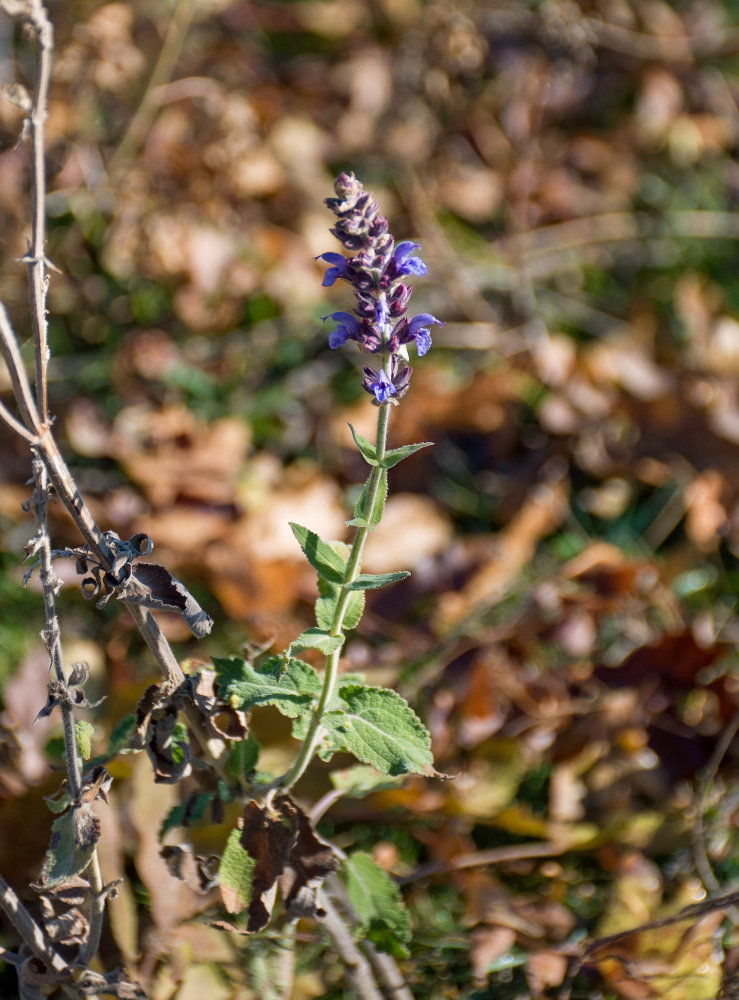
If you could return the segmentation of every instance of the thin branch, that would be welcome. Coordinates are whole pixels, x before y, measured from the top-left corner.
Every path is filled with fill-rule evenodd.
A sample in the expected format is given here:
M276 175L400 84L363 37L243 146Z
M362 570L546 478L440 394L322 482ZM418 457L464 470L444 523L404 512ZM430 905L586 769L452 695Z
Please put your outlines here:
M27 429L33 432L38 436L42 431L42 423L35 405L34 396L25 369L16 335L11 324L4 305L0 302L0 353L3 357L7 367L17 405Z
M377 951L373 944L366 939L361 942L361 946L375 972L386 988L387 995L394 1000L414 1000L413 996L407 986L406 981L394 959L388 954Z
M326 914L323 924L337 949L346 968L348 977L352 986L361 1000L385 1000L378 987L368 960L359 949L343 919L325 892L320 894L320 904Z
M0 419L12 430L19 436L26 440L29 444L33 444L36 439L34 435L23 426L10 412L4 404L0 401Z
M68 967L66 961L60 957L51 946L45 934L27 910L15 892L0 875L0 905L27 946L40 958L56 971L62 973L66 971Z
M90 904L89 927L87 939L78 957L78 965L87 968L91 964L98 952L103 925L105 906L108 894L104 887L97 849L92 855L89 865L85 872L90 882Z
M49 358L46 306L47 289L46 266L46 226L45 219L46 185L45 158L45 131L54 37L52 26L42 0L30 0L26 17L35 31L39 49L39 65L33 102L29 120L32 147L33 191L33 216L31 249L25 259L29 268L31 315L36 362L36 402L42 424L46 425L48 418L48 388L47 369Z
M721 763L739 729L739 711L738 709L723 731L719 740L704 771L700 776L698 782L698 793L695 805L695 813L692 832L694 860L702 881L709 890L716 892L722 889L716 877L709 858L705 839L704 816L708 791L712 786ZM739 910L732 906L729 912L734 923L739 923Z
M58 683L65 689L67 680L65 674L60 625L56 608L56 594L61 584L53 569L51 546L47 522L47 508L49 500L49 483L45 466L36 454L33 460L33 473L35 482L32 505L36 526L36 536L33 544L35 553L40 553L40 576L45 608L45 625L42 635L50 658L50 668L54 673ZM70 794L76 801L81 791L81 765L76 743L74 712L70 702L62 698L60 707L63 721L65 749L65 758Z
M550 842L535 842L501 847L458 855L447 862L427 865L417 869L413 873L398 880L399 885L405 885L432 876L470 868L506 863L526 859L553 857L564 854L568 849L561 844Z
M158 109L158 103L153 99L156 90L169 81L179 57L197 8L197 0L178 0L173 13L159 56L138 107L121 141L110 160L109 171L111 173L130 156L134 154L144 139L153 121Z
M558 996L558 1000L569 1000L575 977L580 970L595 954L636 934L675 925L686 920L698 919L716 910L727 910L739 903L739 889L724 895L686 906L677 913L667 917L645 923L632 928L596 939L590 942L573 961ZM607 953L598 956L598 960L610 957Z

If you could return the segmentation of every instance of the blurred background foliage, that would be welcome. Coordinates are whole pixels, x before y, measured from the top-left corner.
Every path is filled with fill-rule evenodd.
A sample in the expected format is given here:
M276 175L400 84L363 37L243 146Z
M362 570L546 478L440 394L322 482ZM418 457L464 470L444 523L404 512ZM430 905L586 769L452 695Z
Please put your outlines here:
M416 934L403 968L416 997L550 997L562 982L568 946L674 912L705 895L695 864L695 815L706 808L705 850L722 888L737 877L737 753L729 749L712 784L700 778L736 710L739 557L739 166L739 5L733 0L490 0L146 0L50 2L57 46L48 127L50 294L51 400L62 445L101 524L123 536L149 532L159 560L184 580L217 621L211 638L195 644L175 619L164 624L180 655L198 660L241 651L247 642L287 642L309 622L315 585L286 524L290 518L339 538L361 469L346 423L366 434L375 416L359 386L360 354L329 351L321 316L351 304L340 287L325 291L315 254L336 249L323 203L339 170L353 170L377 197L398 237L421 241L431 279L418 281L413 304L446 320L392 422L393 443L433 439L436 445L394 470L386 519L366 550L368 571L414 570L410 582L372 596L368 614L349 644L346 666L409 697L432 730L439 769L459 776L445 784L421 781L332 806L320 829L343 847L366 849L402 882ZM111 906L103 956L127 966L160 999L270 997L263 956L276 942L242 944L189 919L203 903L163 872L155 834L177 791L154 789L144 761L119 760L102 842L105 879L125 874L128 886ZM37 876L51 821L41 797L59 785L56 728L33 718L45 700L46 666L37 637L43 612L36 586L21 590L29 460L22 444L0 428L1 623L0 869L20 887ZM596 955L574 984L572 997L693 1000L735 995L739 955L733 931L715 915L625 940L615 954ZM100 747L152 678L152 666L125 613L84 605L72 565L61 561L66 657L87 660L105 703L91 715ZM21 111L5 101L0 106L0 292L24 340L27 332L24 254L29 220L29 149L21 143ZM314 927L305 927L294 996L345 997L337 958ZM0 15L0 83L33 81L33 52L11 20ZM280 767L291 751L287 732L269 712L253 721L269 766ZM319 766L300 787L308 801L329 787ZM77 542L69 522L55 512L58 545ZM222 846L223 829L194 831L212 849Z

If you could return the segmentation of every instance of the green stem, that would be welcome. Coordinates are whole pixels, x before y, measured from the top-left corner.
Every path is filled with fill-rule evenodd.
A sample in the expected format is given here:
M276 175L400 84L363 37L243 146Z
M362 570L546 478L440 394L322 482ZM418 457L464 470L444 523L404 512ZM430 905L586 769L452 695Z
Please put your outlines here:
M338 677L338 670L343 644L327 656L322 690L307 733L295 762L276 784L289 789L302 777L317 749L322 735L321 720L332 699ZM343 637L344 620L352 592L348 586L360 575L362 554L369 532L369 526L357 527L348 561L345 578L341 586L330 634ZM379 406L376 441L376 454L379 461L385 457L391 403ZM373 466L369 482L367 510L373 510L380 485L381 466Z

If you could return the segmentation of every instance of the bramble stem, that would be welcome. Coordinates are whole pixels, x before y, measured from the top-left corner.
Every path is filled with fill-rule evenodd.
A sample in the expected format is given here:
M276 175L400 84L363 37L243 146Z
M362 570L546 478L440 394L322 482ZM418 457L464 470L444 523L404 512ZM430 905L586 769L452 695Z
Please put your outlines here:
M308 731L293 765L275 784L290 789L303 775L318 748L322 734L321 720L332 699L336 685L343 644L327 656L322 691L312 717ZM345 579L341 586L330 635L343 637L344 620L352 592L348 587L360 574L362 554L370 529L367 525L357 527L347 565ZM389 421L390 403L379 406L376 440L376 456L380 462L385 457ZM372 466L369 481L367 510L372 511L376 502L381 479L381 466Z

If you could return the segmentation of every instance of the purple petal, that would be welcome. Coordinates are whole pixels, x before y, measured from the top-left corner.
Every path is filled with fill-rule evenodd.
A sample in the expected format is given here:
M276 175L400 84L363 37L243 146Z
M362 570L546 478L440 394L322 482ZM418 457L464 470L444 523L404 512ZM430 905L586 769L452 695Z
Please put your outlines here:
M318 260L324 260L333 265L325 273L322 283L323 287L330 287L340 278L347 278L347 262L346 258L339 254L331 252L320 255L313 259Z
M329 345L331 349L336 349L344 344L349 339L355 339L359 330L360 324L356 317L349 313L339 311L322 318L324 322L328 319L332 319L338 324L336 329L329 334Z
M427 272L427 267L421 258L417 256L409 256L413 250L419 248L420 244L409 241L405 241L398 245L393 256L394 262L398 273L402 275L412 274L419 275L425 275Z
M422 313L414 317L410 321L410 334L415 337L416 332L421 328L433 324L444 325L444 323L432 315L430 314Z
M389 397L395 395L397 390L385 371L382 369L377 372L374 380L365 386L369 391L373 393L378 403L385 403Z
M415 249L420 248L421 244L410 241L406 241L399 243L395 250L393 256L396 263L400 263Z
M424 328L416 332L415 336L415 340L418 356L421 357L425 355L431 347L432 341L429 329Z
M338 311L321 318L325 322L328 318L347 327L351 334L355 334L359 327L359 320L352 314L342 311Z
M329 347L334 350L342 346L348 340L348 332L345 327L339 326L329 334Z

